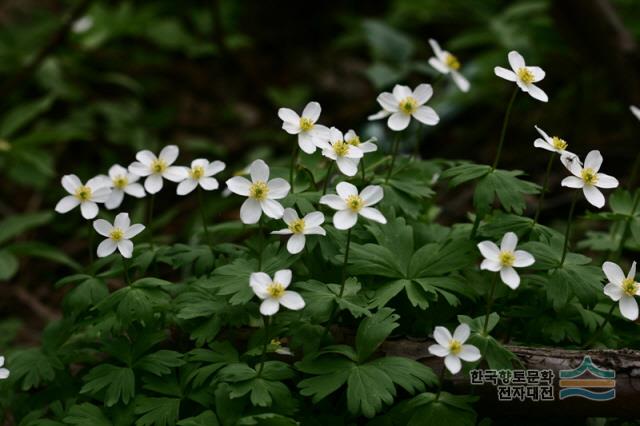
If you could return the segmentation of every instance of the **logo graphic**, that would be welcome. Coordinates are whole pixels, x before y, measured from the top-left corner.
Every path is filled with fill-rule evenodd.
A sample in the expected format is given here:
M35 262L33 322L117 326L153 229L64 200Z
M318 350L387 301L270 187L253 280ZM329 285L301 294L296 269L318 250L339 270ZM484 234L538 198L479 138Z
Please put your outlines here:
M559 378L560 376L559 384L560 388L559 395L560 400L571 397L580 397L596 401L606 401L614 399L616 394L615 389L616 382L615 379L616 374L614 370L607 370L599 368L594 364L590 356L584 356L583 360L577 368L570 370L559 370Z

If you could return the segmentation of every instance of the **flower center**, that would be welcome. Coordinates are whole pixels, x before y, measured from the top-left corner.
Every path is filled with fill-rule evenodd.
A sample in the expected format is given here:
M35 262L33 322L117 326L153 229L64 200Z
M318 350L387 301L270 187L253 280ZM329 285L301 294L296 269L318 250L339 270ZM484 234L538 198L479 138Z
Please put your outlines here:
M451 340L449 344L449 349L452 355L457 355L461 352L462 348L462 343L456 340Z
M271 297L278 299L282 297L285 292L285 287L281 284L277 282L272 282L267 288L267 292L269 293Z
M337 156L342 157L348 154L349 150L349 144L344 142L345 141L337 141L332 144L333 149Z
M621 286L625 294L629 296L635 296L637 292L639 283L635 282L634 278L625 278L622 282Z
M499 256L500 263L504 266L509 267L513 266L513 265L515 261L515 256L513 252L507 251L502 251Z
M560 138L556 136L553 136L552 139L551 143L554 148L558 150L564 150L568 147L568 143L563 139Z
M167 165L165 161L161 159L154 159L151 165L151 169L153 173L159 174L165 171L167 167Z
M300 126L301 130L306 132L310 130L314 127L314 124L312 120L308 118L304 117L301 117L300 120Z
M531 84L534 80L535 77L531 71L525 67L523 67L518 69L517 74L518 78L524 83L527 84Z
M453 55L449 53L446 53L445 56L444 61L447 66L448 67L453 70L457 70L459 69L461 65L458 59Z
M584 182L589 185L594 185L598 182L598 178L596 172L591 168L584 168L581 172L581 176Z
M346 200L345 200L348 208L355 212L359 212L364 206L364 204L363 200L360 196L356 195L352 195L348 196Z
M288 227L293 233L298 234L302 233L304 231L305 227L305 221L302 219L297 219L290 223Z
M204 176L204 167L199 165L197 166L192 167L189 173L190 177L194 180L198 180Z
M249 193L249 197L257 200L261 201L266 199L269 192L269 189L267 185L264 181L256 181L250 186Z
M124 175L120 175L118 176L112 180L114 186L119 189L123 189L127 186L128 182L128 178Z
M417 107L417 101L412 97L410 96L406 98L399 102L399 107L401 111L407 114L412 114L416 111Z
M78 187L75 192L75 196L81 201L88 201L91 199L92 191L88 186L82 186Z
M113 229L112 229L109 235L111 239L115 241L119 241L123 239L124 233L120 228L115 228Z
M359 146L361 142L359 136L358 137L357 135L352 138L347 140L346 141L347 144L358 147Z

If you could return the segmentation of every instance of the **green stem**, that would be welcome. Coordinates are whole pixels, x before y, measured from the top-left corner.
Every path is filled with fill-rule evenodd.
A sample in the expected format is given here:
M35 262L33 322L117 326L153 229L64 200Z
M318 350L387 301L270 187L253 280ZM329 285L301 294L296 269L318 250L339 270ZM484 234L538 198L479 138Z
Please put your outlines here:
M89 257L90 265L92 265L94 261L93 247L94 243L94 230L92 226L92 222L91 221L87 221L88 227L88 237Z
M499 273L495 273L491 284L491 288L487 300L486 314L483 329L482 335L487 336L488 325L489 321L489 317L493 303L495 291L497 284Z
M569 213L567 225L565 233L565 239L564 244L563 251L559 267L563 265L567 254L573 216L579 193L580 192L576 190L572 201Z
M264 248L265 239L264 230L262 219L262 217L261 216L258 223L259 227L259 250L257 254L258 256L258 271L262 271L262 260Z
M201 215L202 223L205 234L205 239L206 237L207 244L212 245L211 237L207 226L203 200L202 194L202 190L201 188L197 188L197 193L199 208Z
M497 168L501 155L503 147L506 134L506 131L510 117L513 104L516 97L519 91L519 87L517 85L514 89L513 93L507 107L503 121L499 142L496 154L492 168L494 170Z
M298 144L297 141L294 145L293 150L291 157L289 180L291 188L291 193L295 192L294 191L294 169L297 162L298 154Z
M123 272L126 284L129 285L131 284L128 268L128 263L127 259L123 256L122 255L123 271Z
M538 222L539 216L542 210L543 205L548 185L548 183L555 155L555 153L551 152L547 165L546 171L540 196L532 227L534 227Z
M591 339L589 339L589 340L585 346L587 348L591 347L597 340L600 336L605 326L609 323L616 305L615 301L611 307L606 316L604 321L599 325L597 330L594 333Z
M361 172L363 184L366 182L365 171L364 157L360 159L360 162Z
M155 194L151 194L147 205L147 224L148 224L147 228L149 231L148 238L149 242L153 245L153 218L154 208Z
M345 253L343 262L342 275L342 281L340 290L338 296L340 298L343 296L345 288L346 280L346 270L349 256L351 237L351 227L347 234L347 240L345 249ZM324 341L329 332L330 327L334 320L337 312L337 304L334 304L328 321L325 328L322 336L320 342Z
M628 236L630 229L631 221L634 216L639 204L640 200L640 191L636 191L634 196L634 200L631 211L629 215L625 220L624 225L619 244L612 256L614 260L618 260L620 257L624 249L624 245Z
M387 184L391 176L395 163L399 148L400 136L400 132L396 132L394 140L391 163L387 173L387 175L385 179L385 184Z
M263 316L264 324L264 332L265 336L264 341L262 352L260 357L261 361L260 366L257 373L257 377L260 377L262 373L266 359L267 348L269 341L269 333L268 333L270 318L269 316Z
M333 167L334 162L332 161L331 161L328 168L327 173L325 177L325 181L324 182L322 195L325 195L327 190L328 185Z
M476 217L475 217L473 225L470 236L471 239L475 238L478 228L482 219L480 215L476 213Z

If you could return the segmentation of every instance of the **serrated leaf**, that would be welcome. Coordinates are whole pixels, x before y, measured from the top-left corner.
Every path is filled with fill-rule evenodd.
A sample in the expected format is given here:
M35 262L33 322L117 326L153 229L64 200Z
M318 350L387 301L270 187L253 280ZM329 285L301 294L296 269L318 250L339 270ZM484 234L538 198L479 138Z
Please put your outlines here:
M102 364L95 367L87 374L82 379L86 382L81 389L79 393L88 393L95 395L104 392L104 402L107 407L113 406L121 400L125 405L132 399L135 394L135 376L133 370L127 367L120 367L110 364Z

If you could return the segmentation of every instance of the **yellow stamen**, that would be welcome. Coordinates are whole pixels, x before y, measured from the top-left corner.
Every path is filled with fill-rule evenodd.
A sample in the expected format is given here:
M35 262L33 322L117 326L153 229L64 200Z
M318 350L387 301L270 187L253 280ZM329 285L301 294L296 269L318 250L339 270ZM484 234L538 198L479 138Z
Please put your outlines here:
M249 193L249 197L261 201L266 199L269 192L269 189L265 181L256 181L250 186Z
M288 226L289 230L291 230L294 234L298 234L303 232L305 228L305 221L302 219L296 219Z
M314 122L310 119L305 117L301 117L300 120L300 127L302 131L306 132L310 130L314 127Z
M203 177L205 172L203 166L198 165L191 168L189 172L190 177L194 180L198 180L202 178Z
M278 299L282 297L284 295L285 291L285 287L281 284L277 282L273 282L267 287L267 291L271 297Z
M342 157L348 154L349 150L349 144L344 142L345 141L337 141L332 144L333 149L337 156Z
M399 106L400 110L406 114L413 114L417 109L417 101L412 97L410 96L406 98L399 102Z
M78 187L75 192L75 196L81 201L88 201L90 200L92 195L92 191L90 187L86 186L82 186Z
M119 175L112 180L114 187L115 187L119 189L124 189L128 184L128 178L123 175Z
M504 266L509 267L513 266L513 265L515 261L515 256L513 252L506 251L502 251L499 256L500 263Z
M535 78L533 74L528 68L524 67L518 69L517 74L518 78L525 84L532 84Z
M634 278L625 278L622 282L621 286L625 294L629 296L634 296L637 294L639 283L635 282Z
M159 174L165 171L167 167L167 165L165 161L161 159L154 159L151 165L151 169L154 173Z
M462 348L462 343L456 340L451 340L449 344L449 349L451 354L456 355L457 355L461 352Z
M358 147L359 146L361 142L359 136L355 135L353 138L346 140L346 143L350 145Z
M355 212L359 212L364 206L364 202L362 198L360 196L356 195L349 195L345 201L347 205L348 208Z
M461 65L458 59L453 55L449 53L446 53L445 56L444 61L448 68L452 69L453 70L457 70L459 69Z
M119 241L123 239L124 233L120 228L115 228L111 230L110 235L109 235L111 239L115 241Z
M556 136L553 136L552 139L551 143L554 148L558 150L564 150L568 147L568 143L563 139L560 138Z
M585 184L591 185L595 185L598 181L597 173L591 168L584 168L581 172L581 176Z

